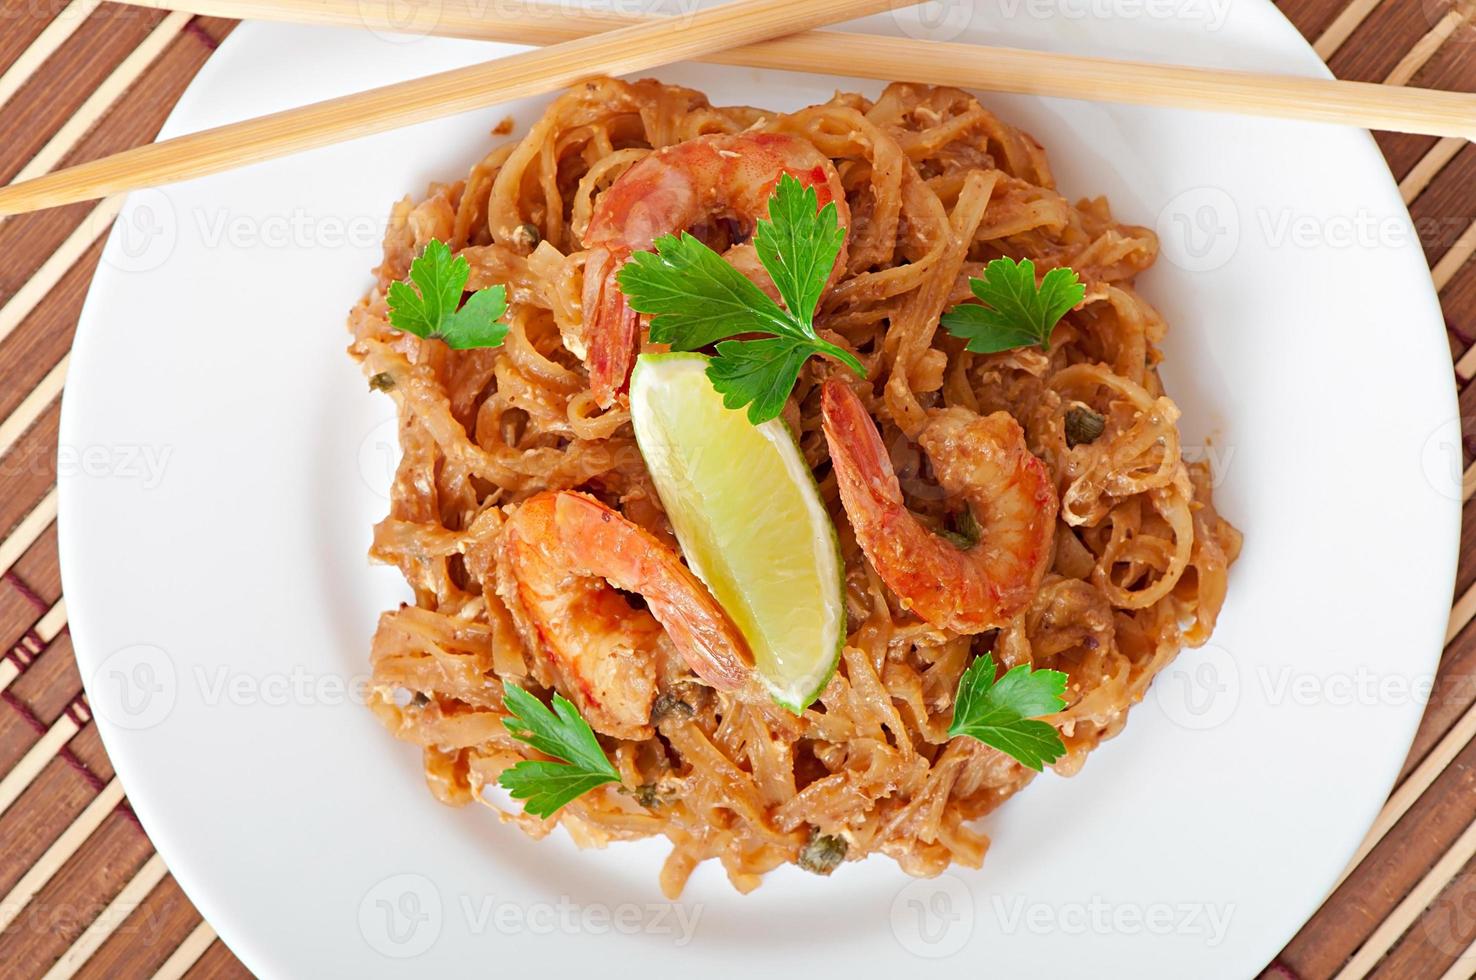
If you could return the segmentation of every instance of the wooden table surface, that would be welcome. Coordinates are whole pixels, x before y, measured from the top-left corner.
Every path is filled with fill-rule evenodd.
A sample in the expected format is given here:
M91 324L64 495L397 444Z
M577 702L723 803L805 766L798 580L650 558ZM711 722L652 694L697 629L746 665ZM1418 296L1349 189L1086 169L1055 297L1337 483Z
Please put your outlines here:
M70 206L0 222L0 642L0 810L0 975L7 977L249 976L185 898L132 814L93 726L73 658L58 573L55 525L58 407L75 323L117 203ZM1476 627L1476 520L1463 521L1460 565L1448 640L1433 695L1397 787L1350 874L1264 974L1292 978L1468 978L1476 970ZM0 181L15 180L151 140L185 86L235 24L227 20L144 10L91 0L0 0ZM1476 3L1471 0L1281 0L1280 7L1342 78L1476 92ZM1416 220L1442 301L1463 410L1476 412L1476 235L1476 145L1382 133L1378 139ZM1465 499L1476 489L1476 428L1467 425Z

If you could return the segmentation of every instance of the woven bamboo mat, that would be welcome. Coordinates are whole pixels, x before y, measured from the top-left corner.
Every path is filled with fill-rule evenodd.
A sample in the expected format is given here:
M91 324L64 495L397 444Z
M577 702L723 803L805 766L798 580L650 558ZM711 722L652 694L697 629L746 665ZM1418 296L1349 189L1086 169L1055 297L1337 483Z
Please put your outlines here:
M75 668L58 574L55 526L58 406L73 329L117 203L103 201L0 222L0 602L0 775L0 973L8 977L249 976L185 898L134 818L95 731ZM1348 877L1267 970L1267 978L1472 977L1476 966L1476 657L1476 519L1464 521L1458 582L1442 668L1402 778ZM0 0L0 182L17 179L149 141L195 73L234 26L231 21L143 10L90 0ZM1282 9L1342 78L1476 91L1476 5L1469 0L1280 0ZM1421 137L1380 135L1379 140L1416 220L1442 298L1463 411L1476 418L1476 146ZM1465 498L1476 488L1476 433L1467 433Z

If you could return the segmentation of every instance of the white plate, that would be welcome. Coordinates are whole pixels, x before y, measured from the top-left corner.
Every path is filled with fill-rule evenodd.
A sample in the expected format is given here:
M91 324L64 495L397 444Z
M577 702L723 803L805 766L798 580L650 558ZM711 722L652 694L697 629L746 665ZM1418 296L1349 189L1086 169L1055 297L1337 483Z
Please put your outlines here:
M394 440L389 408L345 357L344 313L368 285L389 203L435 179L455 179L488 148L487 131L508 112L523 130L544 100L502 107L132 197L108 244L78 331L62 417L62 558L77 655L111 756L138 813L186 892L247 966L268 977L510 972L622 965L654 977L681 966L735 964L758 976L821 961L831 975L987 969L990 976L1246 977L1270 959L1323 897L1376 814L1408 746L1439 651L1453 579L1459 496L1457 417L1446 342L1425 263L1389 173L1367 134L1347 129L1023 98L986 100L1044 142L1067 194L1108 194L1120 218L1159 227L1166 257L1140 285L1171 322L1165 378L1184 411L1187 444L1213 454L1221 478L1216 500L1247 538L1212 645L1184 655L1077 779L1043 778L986 823L995 844L984 866L917 883L880 857L821 879L785 868L748 897L734 894L715 864L702 868L675 909L657 891L661 841L580 854L562 833L535 844L482 809L449 810L430 799L414 748L394 741L345 690L363 682L376 614L406 595L395 572L366 565L371 524L382 515ZM1175 0L1165 3L1002 2L923 8L928 20L877 18L870 29L1314 75L1326 72L1274 7L1259 0ZM238 29L199 75L165 128L172 135L496 55L496 46L254 24ZM724 100L793 108L868 82L685 65L658 73Z

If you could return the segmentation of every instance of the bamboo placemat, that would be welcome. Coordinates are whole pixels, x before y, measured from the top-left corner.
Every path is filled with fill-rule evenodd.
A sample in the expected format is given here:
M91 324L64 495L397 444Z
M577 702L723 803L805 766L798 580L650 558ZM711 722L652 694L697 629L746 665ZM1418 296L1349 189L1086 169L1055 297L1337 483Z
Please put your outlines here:
M116 199L0 221L0 604L0 796L0 973L8 977L249 977L185 898L135 820L95 732L73 658L58 574L55 526L58 406L75 322L118 203ZM1469 978L1476 971L1476 746L1476 519L1463 522L1458 581L1447 646L1429 705L1400 781L1350 874L1264 974L1284 978ZM233 22L83 0L0 0L0 182L27 177L148 141ZM1280 0L1280 6L1341 78L1476 91L1476 3L1471 0ZM1476 415L1476 148L1454 140L1380 134L1379 141L1417 223L1442 299L1463 412ZM1465 499L1476 487L1476 431L1465 435ZM1212 12L1212 0L1182 0Z

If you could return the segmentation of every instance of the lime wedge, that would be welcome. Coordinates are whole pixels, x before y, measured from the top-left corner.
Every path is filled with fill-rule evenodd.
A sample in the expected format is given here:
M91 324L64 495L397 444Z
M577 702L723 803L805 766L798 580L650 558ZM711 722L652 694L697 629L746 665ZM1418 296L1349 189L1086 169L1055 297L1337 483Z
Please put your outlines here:
M704 373L709 359L698 353L640 355L630 382L631 413L637 441L691 570L705 583L747 639L764 685L779 704L797 713L814 701L833 673L845 638L844 572L834 528L809 469L788 427L779 418L753 427L742 410L728 410Z

